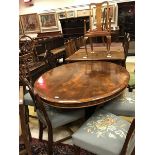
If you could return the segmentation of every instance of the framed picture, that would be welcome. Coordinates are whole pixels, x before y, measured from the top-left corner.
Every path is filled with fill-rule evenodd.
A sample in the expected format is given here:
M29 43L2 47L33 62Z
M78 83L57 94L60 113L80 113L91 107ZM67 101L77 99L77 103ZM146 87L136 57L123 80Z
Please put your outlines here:
M62 19L66 18L66 12L65 11L63 12L56 13L58 14L58 19Z
M58 27L58 23L56 13L41 13L43 14L39 14L41 29L43 31L56 30L60 29Z
M19 35L22 35L23 33L23 31L21 21L19 16Z
M87 9L83 10L77 10L77 17L86 16L90 16L90 9Z
M66 13L66 17L69 18L75 17L75 11L67 11Z
M25 34L28 33L35 33L40 32L40 26L39 19L37 13L32 13L34 14L30 14L20 15L22 26Z

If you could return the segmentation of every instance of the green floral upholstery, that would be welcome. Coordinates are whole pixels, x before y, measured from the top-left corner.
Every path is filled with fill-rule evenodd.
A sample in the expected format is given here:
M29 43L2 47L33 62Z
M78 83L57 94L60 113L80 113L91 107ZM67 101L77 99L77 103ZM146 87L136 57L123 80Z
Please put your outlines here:
M128 85L130 86L134 86L135 84L135 73L134 72L130 72L130 79Z
M46 105L46 103L44 103L45 107L46 110L50 120L52 124L53 129L54 128L58 128L56 127L62 126L69 123L77 120L81 118L84 118L85 114L85 113L84 109L78 109L80 110L74 109L76 110L72 109L60 109L56 108ZM45 120L42 114L39 110L36 110L37 112L38 117L44 125L45 123L46 125Z
M125 89L125 90L121 95L114 99L108 102L102 107L103 109L112 113L116 115L130 116L134 117L132 116L135 116L135 91L129 92L128 89Z
M104 109L100 109L93 114L80 128L80 129L75 132L72 136L73 142L76 146L78 146L82 148L98 155L119 155L123 146L128 130L130 126L130 123L122 119L122 118L111 113L103 110Z

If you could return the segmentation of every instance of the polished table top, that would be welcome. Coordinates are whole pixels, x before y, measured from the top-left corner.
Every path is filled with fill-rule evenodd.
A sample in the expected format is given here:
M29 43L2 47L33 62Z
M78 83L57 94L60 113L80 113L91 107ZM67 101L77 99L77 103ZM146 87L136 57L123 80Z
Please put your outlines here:
M41 98L49 104L56 107L63 108L79 108L92 106L100 104L105 102L117 96L127 87L129 79L129 74L125 68L120 66L113 63L100 61L82 61L80 62L70 63L55 68L48 71L41 76L37 79L34 85L35 90Z
M91 50L90 46L88 46L87 50L88 52L88 56L84 48L82 47L72 55L65 59L68 62L82 61L91 60L107 60L114 61L118 60L123 61L125 60L124 50L122 46L120 44L116 44L112 46L111 47L110 49L111 53L111 57L107 57L107 52L106 47L102 46L100 47L94 46L94 50L92 53Z

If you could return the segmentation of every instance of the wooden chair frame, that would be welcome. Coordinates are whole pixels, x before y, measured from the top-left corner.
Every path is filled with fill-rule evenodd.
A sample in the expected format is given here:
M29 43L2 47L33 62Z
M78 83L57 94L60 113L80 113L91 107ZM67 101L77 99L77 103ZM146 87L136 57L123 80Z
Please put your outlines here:
M64 141L71 138L71 136L70 135L66 137L55 142L53 140L53 130L51 122L49 119L48 115L46 111L42 101L39 96L38 96L29 82L26 78L21 75L20 78L24 85L24 86L28 86L29 90L29 92L34 102L35 106L35 108L39 110L43 115L45 119L46 125L45 127L42 122L39 119L39 140L42 140L43 135L43 131L47 126L48 134L48 155L52 155L53 153L53 147L54 143L56 143ZM72 135L73 133L73 131L72 130L68 128L68 130Z
M31 139L31 135L29 125L27 120L26 117L25 107L23 103L24 102L23 87L24 86L20 86L19 95L19 113L21 126L22 138L24 142L26 150L20 152L20 154L24 154L22 153L26 152L29 154L27 155L32 155L30 144Z

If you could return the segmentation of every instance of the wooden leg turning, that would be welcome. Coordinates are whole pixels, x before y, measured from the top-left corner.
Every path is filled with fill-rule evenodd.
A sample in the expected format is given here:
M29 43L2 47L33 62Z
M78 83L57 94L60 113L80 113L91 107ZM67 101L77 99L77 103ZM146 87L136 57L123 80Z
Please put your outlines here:
M43 124L39 119L39 140L41 141L43 137L43 131L44 129Z

